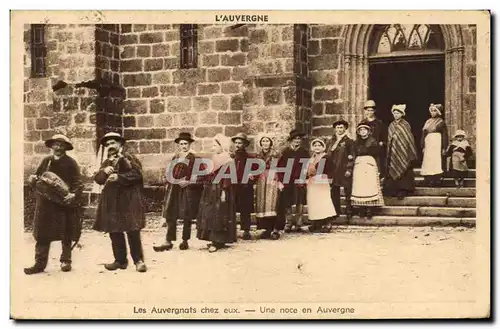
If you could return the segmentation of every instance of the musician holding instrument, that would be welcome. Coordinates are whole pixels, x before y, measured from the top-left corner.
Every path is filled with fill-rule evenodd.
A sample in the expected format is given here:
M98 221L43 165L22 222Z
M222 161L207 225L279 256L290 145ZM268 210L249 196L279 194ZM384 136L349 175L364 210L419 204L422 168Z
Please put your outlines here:
M146 266L144 260L140 231L145 227L145 216L142 202L143 176L141 163L137 158L129 153L123 152L124 139L119 133L109 132L100 141L101 145L107 149L107 157L94 177L96 183L103 186L98 205L96 221L93 228L98 231L109 233L115 260L111 263L103 265L109 271L127 268L128 264L125 232L129 243L130 254L138 272L146 272Z
M72 240L75 246L81 235L82 201L83 183L78 163L65 153L74 147L68 138L60 133L45 141L45 145L52 150L52 154L44 158L34 174L29 177L29 185L36 190L36 206L34 216L34 224L33 235L36 241L35 248L35 265L24 269L25 274L29 275L43 272L47 266L51 241L62 241L62 252L60 258L60 268L64 273L72 270Z

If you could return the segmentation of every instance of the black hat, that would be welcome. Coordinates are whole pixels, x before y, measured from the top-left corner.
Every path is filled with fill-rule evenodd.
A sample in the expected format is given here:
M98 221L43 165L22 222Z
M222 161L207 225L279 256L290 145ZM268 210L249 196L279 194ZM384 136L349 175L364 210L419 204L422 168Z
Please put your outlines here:
M334 128L338 125L345 125L343 126L347 129L349 127L349 123L346 121L342 119L341 120L335 121L332 125L333 129Z
M305 136L305 133L303 133L296 129L295 129L291 131L288 138L288 141L290 141L297 137L301 137L301 138Z
M231 140L233 143L237 140L239 139L243 141L246 146L248 146L250 143L246 134L241 132L239 133L238 133L234 136L231 139Z
M371 131L371 127L367 124L362 122L358 124L356 128L356 133L360 128L364 128L366 129L370 132Z
M193 143L194 141L194 139L192 139L191 134L188 132L180 132L178 137L174 140L175 143L179 143L182 140L184 140L188 142L189 143Z

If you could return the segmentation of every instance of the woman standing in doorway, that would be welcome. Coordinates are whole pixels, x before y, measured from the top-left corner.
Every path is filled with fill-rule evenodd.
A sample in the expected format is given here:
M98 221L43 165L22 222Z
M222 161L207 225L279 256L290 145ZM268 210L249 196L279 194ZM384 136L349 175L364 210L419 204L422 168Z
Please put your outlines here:
M233 160L230 155L229 150L231 143L230 139L224 135L218 134L214 139L212 149L214 153L211 160L213 165L210 174L203 176L203 190L200 202L197 220L197 238L201 240L210 241L209 245L209 252L215 252L222 248L225 248L227 243L233 243L237 241L236 232L236 215L234 195L233 189L230 178L221 178L231 167L228 166Z
M417 158L417 152L414 137L410 125L403 117L405 116L406 104L393 105L391 110L395 120L389 125L388 132L388 137L386 163L386 173L384 183L384 187L385 193L389 196L396 196L401 200L410 193L414 191L415 185L415 177L413 169L413 163Z
M443 156L445 155L448 144L448 133L446 124L442 118L443 106L440 104L430 104L429 110L431 118L426 121L423 127L421 146L423 150L423 158L421 174L429 186L434 186L441 185L441 180L443 172L443 164L444 166Z

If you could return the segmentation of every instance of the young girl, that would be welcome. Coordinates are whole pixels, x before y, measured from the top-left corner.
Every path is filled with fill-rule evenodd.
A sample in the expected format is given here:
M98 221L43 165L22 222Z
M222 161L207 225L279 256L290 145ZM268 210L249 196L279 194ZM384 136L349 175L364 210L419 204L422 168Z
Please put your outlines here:
M455 180L455 185L458 187L463 187L464 181L467 176L468 170L468 166L467 162L472 155L472 149L470 145L466 139L466 135L465 131L461 130L457 130L453 137L453 140L450 144L446 152L446 156L450 158L448 161L449 169L451 173Z
M427 183L431 186L440 185L443 172L443 163L442 159L448 144L448 134L446 124L442 118L443 106L440 104L430 104L429 110L431 118L426 121L423 127L421 146L423 150L423 159L421 173Z
M362 218L365 214L368 219L372 219L372 207L384 206L384 201L380 184L380 174L378 159L381 148L376 139L370 135L371 128L367 124L361 123L357 127L357 136L354 146L355 162L353 172L353 186L351 199L353 206L358 206L362 208L359 213Z
M320 230L325 233L330 231L333 217L337 215L336 211L330 196L330 187L325 167L327 162L326 159L326 143L320 138L316 138L311 143L311 147L313 154L308 163L307 178L307 189L308 218L311 223L309 230L311 232L317 232Z

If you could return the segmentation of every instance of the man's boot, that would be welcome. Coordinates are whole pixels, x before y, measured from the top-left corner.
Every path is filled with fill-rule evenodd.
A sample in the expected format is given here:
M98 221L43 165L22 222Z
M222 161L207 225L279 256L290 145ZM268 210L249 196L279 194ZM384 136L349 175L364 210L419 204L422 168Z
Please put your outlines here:
M37 242L35 246L35 264L32 266L24 269L25 274L29 275L34 274L40 273L44 271L46 267L48 260L49 253L50 247L50 241L49 243Z

